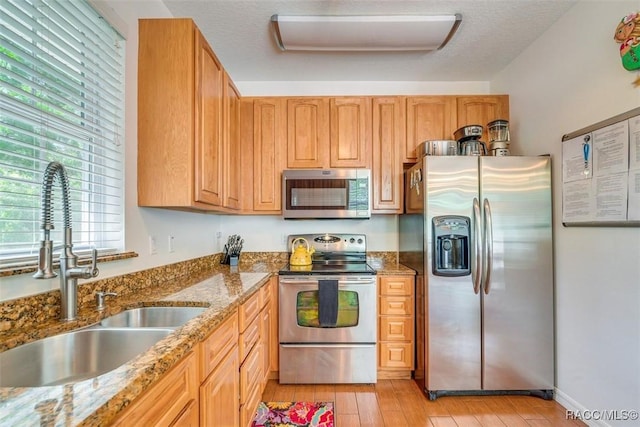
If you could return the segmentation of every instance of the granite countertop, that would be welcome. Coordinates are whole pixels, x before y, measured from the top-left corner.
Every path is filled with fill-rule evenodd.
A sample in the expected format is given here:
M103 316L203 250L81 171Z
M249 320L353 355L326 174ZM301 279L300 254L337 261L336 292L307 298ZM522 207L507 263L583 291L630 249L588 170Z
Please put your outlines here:
M133 294L108 300L108 309L101 313L86 304L79 307L78 320L70 324L57 321L46 322L32 331L13 330L0 334L0 351L29 341L97 323L102 318L115 314L127 308L158 305L176 305L209 307L204 313L188 322L157 343L146 352L116 369L92 379L63 385L27 388L0 388L0 425L41 426L101 426L114 421L118 414L205 338L236 308L263 286L287 261L281 256L272 263L245 255L237 268L219 265L151 287L137 291ZM398 263L393 256L383 253L374 253L368 256L368 261L378 274L415 274L412 270Z

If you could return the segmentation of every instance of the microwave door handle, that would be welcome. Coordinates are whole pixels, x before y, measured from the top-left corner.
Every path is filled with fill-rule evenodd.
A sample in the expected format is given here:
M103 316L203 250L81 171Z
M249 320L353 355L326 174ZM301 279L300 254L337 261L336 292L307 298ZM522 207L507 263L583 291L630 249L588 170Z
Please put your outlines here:
M472 225L473 229L472 234L472 249L471 272L473 288L475 294L479 294L482 275L482 236L480 222L481 218L480 209L480 204L477 198L473 198L472 219Z

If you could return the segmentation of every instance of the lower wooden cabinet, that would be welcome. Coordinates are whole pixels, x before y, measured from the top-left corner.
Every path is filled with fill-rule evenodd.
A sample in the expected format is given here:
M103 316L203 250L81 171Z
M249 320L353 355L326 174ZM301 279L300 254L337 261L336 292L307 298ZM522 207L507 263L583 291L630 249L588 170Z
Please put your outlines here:
M200 388L200 425L205 426L234 427L239 425L239 380L238 376L239 364L239 359L237 347L226 355L210 375L202 384Z
M415 343L414 324L415 320L414 311L414 276L379 276L379 287L378 348L378 377L382 379L395 378L411 378L411 372L414 368L414 353Z
M200 377L202 382L200 388L200 426L229 427L237 426L239 422L239 392L240 384L238 372L240 359L238 341L239 333L238 326L239 322L237 311L234 311L213 333L200 344Z
M114 424L119 427L130 426L180 426L227 427L248 426L252 420L271 372L278 362L277 313L277 278L274 277L230 315L206 338L192 351L118 417Z
M118 427L133 426L155 426L192 425L195 416L198 412L198 393L197 358L194 352L191 352L176 366L171 369L158 383L132 404L116 421L113 425Z
M242 350L239 373L240 377L240 426L248 426L251 422L261 398L270 370L270 353L271 339L272 287L275 282L272 280L241 305L239 312L241 321L240 328L239 346Z

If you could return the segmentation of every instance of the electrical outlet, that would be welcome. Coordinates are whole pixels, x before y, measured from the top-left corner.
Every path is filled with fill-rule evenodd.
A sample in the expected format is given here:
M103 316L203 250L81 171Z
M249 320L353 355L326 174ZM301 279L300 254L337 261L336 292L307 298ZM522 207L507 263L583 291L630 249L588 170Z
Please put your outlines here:
M156 236L150 235L149 238L149 254L152 255L157 254L157 241Z
M173 254L174 250L175 236L169 235L168 238L168 252Z
M219 232L215 232L217 233L215 234L217 239L219 239L223 236L222 235L221 231L217 231Z

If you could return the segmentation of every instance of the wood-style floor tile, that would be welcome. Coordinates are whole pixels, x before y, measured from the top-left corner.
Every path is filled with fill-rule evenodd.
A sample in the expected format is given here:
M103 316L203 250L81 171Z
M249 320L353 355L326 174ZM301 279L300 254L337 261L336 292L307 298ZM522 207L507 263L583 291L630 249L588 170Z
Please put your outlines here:
M401 427L405 426L420 427L580 427L587 426L579 420L566 420L566 409L554 401L547 401L537 397L516 395L494 396L451 396L441 397L434 401L429 400L413 380L380 380L375 384L297 385L280 385L274 380L269 380L262 397L263 401L334 401L336 427Z

